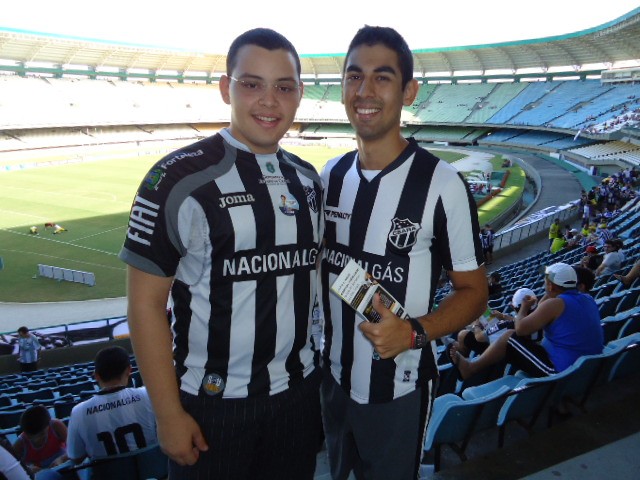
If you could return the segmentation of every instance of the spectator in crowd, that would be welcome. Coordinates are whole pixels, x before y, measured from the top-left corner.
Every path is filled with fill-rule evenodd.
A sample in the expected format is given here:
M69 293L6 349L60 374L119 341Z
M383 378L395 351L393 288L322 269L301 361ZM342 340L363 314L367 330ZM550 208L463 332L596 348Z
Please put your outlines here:
M95 378L101 390L90 398L76 405L72 410L69 421L67 453L72 462L81 463L88 455L91 459L125 453L157 444L156 423L150 400L144 387L136 388L128 388L131 371L129 353L121 346L111 346L100 350L95 357Z
M28 327L23 326L18 329L18 360L20 364L21 372L30 372L38 370L39 354L41 346L36 336L29 331Z
M482 244L483 252L485 259L486 265L492 264L493 258L494 238L495 234L494 230L491 228L490 224L486 224L483 228L481 234L481 240Z
M636 260L636 261L629 271L624 275L618 274L614 274L614 277L622 283L626 288L630 287L637 278L640 277L640 260Z
M331 474L334 479L345 479L353 468L363 478L405 480L417 478L424 436L437 370L432 345L433 340L458 331L479 316L486 307L488 290L476 208L467 186L456 170L418 145L416 141L402 137L400 117L403 107L413 104L419 87L413 76L413 55L403 38L393 28L365 26L356 33L347 51L342 78L343 105L356 134L358 149L329 161L322 172L326 221L322 274L323 290L328 291L331 280L343 270L344 263L337 259L350 257L363 262L380 283L401 303L412 317L405 320L387 310L377 294L372 305L382 318L378 323L363 322L336 295L324 295L325 333L324 363L326 371L322 387L323 417ZM450 293L432 310L434 283L443 268L447 270L453 287Z
M603 255L599 254L597 249L594 245L590 245L585 248L585 255L581 258L580 266L588 269L595 273L597 269L601 264L603 259Z
M42 469L59 465L65 462L68 458L66 453L67 429L66 425L59 419L52 419L47 409L39 404L26 408L20 420L21 433L13 445L14 450L21 461L28 466L31 472L35 473Z
M597 242L599 246L603 246L606 242L606 241L614 238L614 235L608 227L607 223L603 221L598 225L595 234L597 238Z
M554 240L554 239L558 238L561 236L561 232L560 219L556 218L549 228L548 239L549 237L549 247L550 249L552 244Z
M489 299L499 298L502 294L503 287L501 283L501 274L497 271L491 273L488 278Z
M556 253L567 247L568 243L567 238L563 235L561 233L561 235L553 239L551 244L550 247L550 253Z
M577 289L582 293L591 294L591 290L595 284L596 280L595 273L591 270L587 268L580 266L573 265L573 267L576 272L577 276Z
M595 272L596 276L608 276L617 272L622 266L622 262L624 261L624 257L620 252L620 243L614 239L607 239L604 244L605 255L604 256L602 262Z
M506 331L514 328L514 316L495 310L488 315L484 315L467 327L459 332L457 337L457 341L452 343L448 350L450 349L449 356L457 352L466 357L472 352L476 354L481 354L486 350L490 343L494 341ZM520 288L514 294L512 298L511 306L515 312L519 311L523 299L528 296L535 299L536 297L535 293L530 288ZM537 299L531 306L529 312L530 314L537 306Z
M323 221L321 180L313 166L281 148L279 142L291 126L303 94L300 59L293 45L282 35L270 29L256 27L233 40L227 56L227 71L219 81L222 100L230 106L230 126L213 135L168 155L151 169L150 178L157 178L154 168L163 170L162 182L153 190L143 181L134 199L130 227L119 257L128 264L128 322L137 362L154 407L160 444L170 458L169 473L172 480L199 478L234 479L247 478L312 479L322 433L319 392L321 378L311 337L313 307L316 300L316 262L321 243L321 228ZM173 302L172 330L167 327L166 309L169 293ZM281 195L287 197L283 208Z
M577 290L578 279L576 271L569 265L562 263L557 263L548 267L545 272L545 295L534 312L527 314L535 299L529 296L525 297L515 318L515 329L506 332L495 342L490 344L483 354L470 361L458 353L452 354L452 359L458 367L462 378L466 378L504 359L515 367L533 377L545 376L560 372L572 365L580 356L601 353L603 348L603 334L598 307L592 297ZM544 329L544 337L541 343L537 343L526 337L540 329Z

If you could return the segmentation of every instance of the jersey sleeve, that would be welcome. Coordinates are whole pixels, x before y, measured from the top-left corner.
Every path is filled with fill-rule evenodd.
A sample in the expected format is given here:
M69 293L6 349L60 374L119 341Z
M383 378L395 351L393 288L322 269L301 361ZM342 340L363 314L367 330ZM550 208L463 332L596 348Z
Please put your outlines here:
M441 189L440 200L436 213L438 228L436 246L443 261L443 265L446 270L463 272L477 269L484 261L476 204L465 182L457 171L450 171L454 168L443 162L439 162L438 168L448 170L439 176L438 183Z
M118 257L129 265L150 274L165 277L174 276L181 256L180 249L180 237L176 221L179 205L172 201L175 185L179 180L176 171L165 170L161 167L167 163L161 159L147 174L141 183L135 195L129 216L124 244Z

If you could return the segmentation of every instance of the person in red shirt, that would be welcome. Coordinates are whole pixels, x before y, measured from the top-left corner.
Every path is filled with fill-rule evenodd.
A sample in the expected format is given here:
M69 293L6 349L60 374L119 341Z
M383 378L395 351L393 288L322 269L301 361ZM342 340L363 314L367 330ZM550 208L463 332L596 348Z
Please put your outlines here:
M61 420L52 419L47 409L39 404L26 409L21 417L20 424L23 431L14 443L13 447L20 460L30 468L33 474L42 469L57 466L69 459L66 454L67 427Z

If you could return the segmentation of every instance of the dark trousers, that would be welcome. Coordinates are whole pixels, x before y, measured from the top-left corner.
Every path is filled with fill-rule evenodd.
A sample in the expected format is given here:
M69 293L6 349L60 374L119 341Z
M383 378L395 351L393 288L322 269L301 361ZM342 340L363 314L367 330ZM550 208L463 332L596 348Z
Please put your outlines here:
M432 403L429 393L433 384L383 404L359 404L350 398L330 375L326 372L321 391L324 427L331 472L333 480L346 480L352 470L358 480L415 480L418 476L428 415Z
M199 461L194 466L181 466L172 461L168 462L171 480L245 480L280 480L287 479L312 480L315 472L316 457L321 445L322 429L319 395L320 372L316 371L303 381L283 392L273 395L242 399L226 399L201 393L196 396L181 392L181 398L184 409L195 418L201 428L209 447L208 451L200 453Z

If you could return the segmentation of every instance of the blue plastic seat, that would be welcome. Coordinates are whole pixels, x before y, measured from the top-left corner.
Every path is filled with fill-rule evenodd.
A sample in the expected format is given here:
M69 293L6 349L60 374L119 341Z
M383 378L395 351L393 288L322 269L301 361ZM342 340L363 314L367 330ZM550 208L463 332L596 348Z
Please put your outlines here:
M446 444L455 451L462 461L466 460L465 450L476 426L484 428L495 425L496 415L510 389L504 386L485 396L470 400L466 400L454 394L446 394L434 399L433 414L427 429L424 444L424 452L433 450L434 456L434 471L438 471L440 467L441 447ZM486 408L486 414L482 414Z

